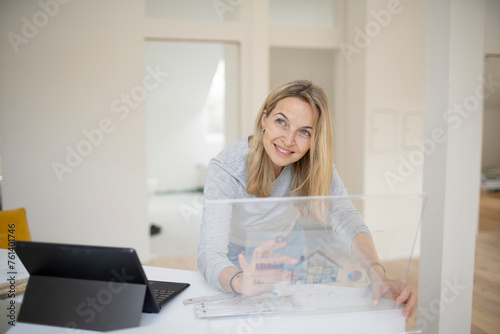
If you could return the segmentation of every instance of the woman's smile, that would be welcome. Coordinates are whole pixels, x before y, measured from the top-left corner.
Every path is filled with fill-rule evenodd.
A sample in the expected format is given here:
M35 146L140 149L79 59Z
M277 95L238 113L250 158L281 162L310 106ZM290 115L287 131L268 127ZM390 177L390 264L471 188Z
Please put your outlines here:
M294 153L293 151L287 150L282 148L276 144L274 142L273 146L274 145L279 154L284 155L282 156L287 156L287 157Z

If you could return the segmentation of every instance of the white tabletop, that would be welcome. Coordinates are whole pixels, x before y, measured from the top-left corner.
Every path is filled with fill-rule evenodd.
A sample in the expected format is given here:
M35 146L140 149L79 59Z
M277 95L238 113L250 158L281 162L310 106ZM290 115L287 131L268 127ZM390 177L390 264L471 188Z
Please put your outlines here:
M383 310L375 309L371 311L357 312L340 312L325 314L308 314L287 313L268 315L260 315L211 319L200 319L196 317L193 305L183 305L183 299L205 296L217 295L221 292L209 286L199 272L153 267L144 267L148 279L155 280L186 282L192 285L163 307L159 314L142 314L140 327L112 332L117 334L140 333L221 333L254 334L275 333L305 333L309 331L316 333L382 333L387 334L404 332L405 322L401 309L392 308ZM7 324L3 315L0 326L0 332L7 330L8 334L22 333L27 334L49 333L54 334L79 333L100 333L91 331L18 323L14 327ZM0 306L4 311L8 305L9 300L2 300Z

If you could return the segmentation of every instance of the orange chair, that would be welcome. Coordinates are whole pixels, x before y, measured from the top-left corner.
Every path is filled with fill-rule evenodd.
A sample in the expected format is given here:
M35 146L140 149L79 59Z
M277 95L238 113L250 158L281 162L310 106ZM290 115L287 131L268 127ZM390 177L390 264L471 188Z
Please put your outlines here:
M9 249L9 242L14 241L31 241L28 225L26 217L26 212L24 208L22 208L15 210L10 210L0 211L0 249Z

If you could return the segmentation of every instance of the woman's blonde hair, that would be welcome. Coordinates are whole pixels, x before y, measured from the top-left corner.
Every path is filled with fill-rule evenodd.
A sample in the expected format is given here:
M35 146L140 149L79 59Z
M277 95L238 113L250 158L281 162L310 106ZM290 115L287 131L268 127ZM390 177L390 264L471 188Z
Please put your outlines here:
M275 180L271 158L266 154L263 143L263 130L261 122L263 111L269 116L279 101L287 97L294 97L310 104L314 114L314 121L310 149L302 158L293 164L293 179L289 196L326 196L330 194L334 166L333 161L333 125L330 108L325 93L321 88L306 80L297 80L282 84L274 89L268 96L262 106L256 118L253 139L247 159L248 180L246 189L248 194L260 197L269 197Z

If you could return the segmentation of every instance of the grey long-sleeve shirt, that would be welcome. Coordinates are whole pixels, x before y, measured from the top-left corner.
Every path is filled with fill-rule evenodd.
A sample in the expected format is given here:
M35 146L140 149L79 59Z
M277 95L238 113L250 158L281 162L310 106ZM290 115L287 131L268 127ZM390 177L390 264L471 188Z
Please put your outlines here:
M201 238L198 250L198 266L200 271L210 284L216 288L222 289L218 278L223 269L233 265L227 258L228 247L229 241L247 247L249 242L245 239L249 232L282 231L284 235L291 231L299 214L297 210L289 210L290 207L273 205L267 210L265 204L259 205L256 213L256 206L240 204L223 204L210 201L225 199L245 199L256 198L246 192L247 179L246 158L249 151L248 137L245 137L226 148L209 162L204 192L204 205L201 226ZM361 232L369 234L369 230L364 223L359 212L355 209L350 201L340 201L337 205L331 206L329 218L333 229L349 249L355 235ZM293 176L292 165L287 165L277 179L271 193L271 197L288 197ZM347 191L335 168L332 180L331 196L347 196Z

